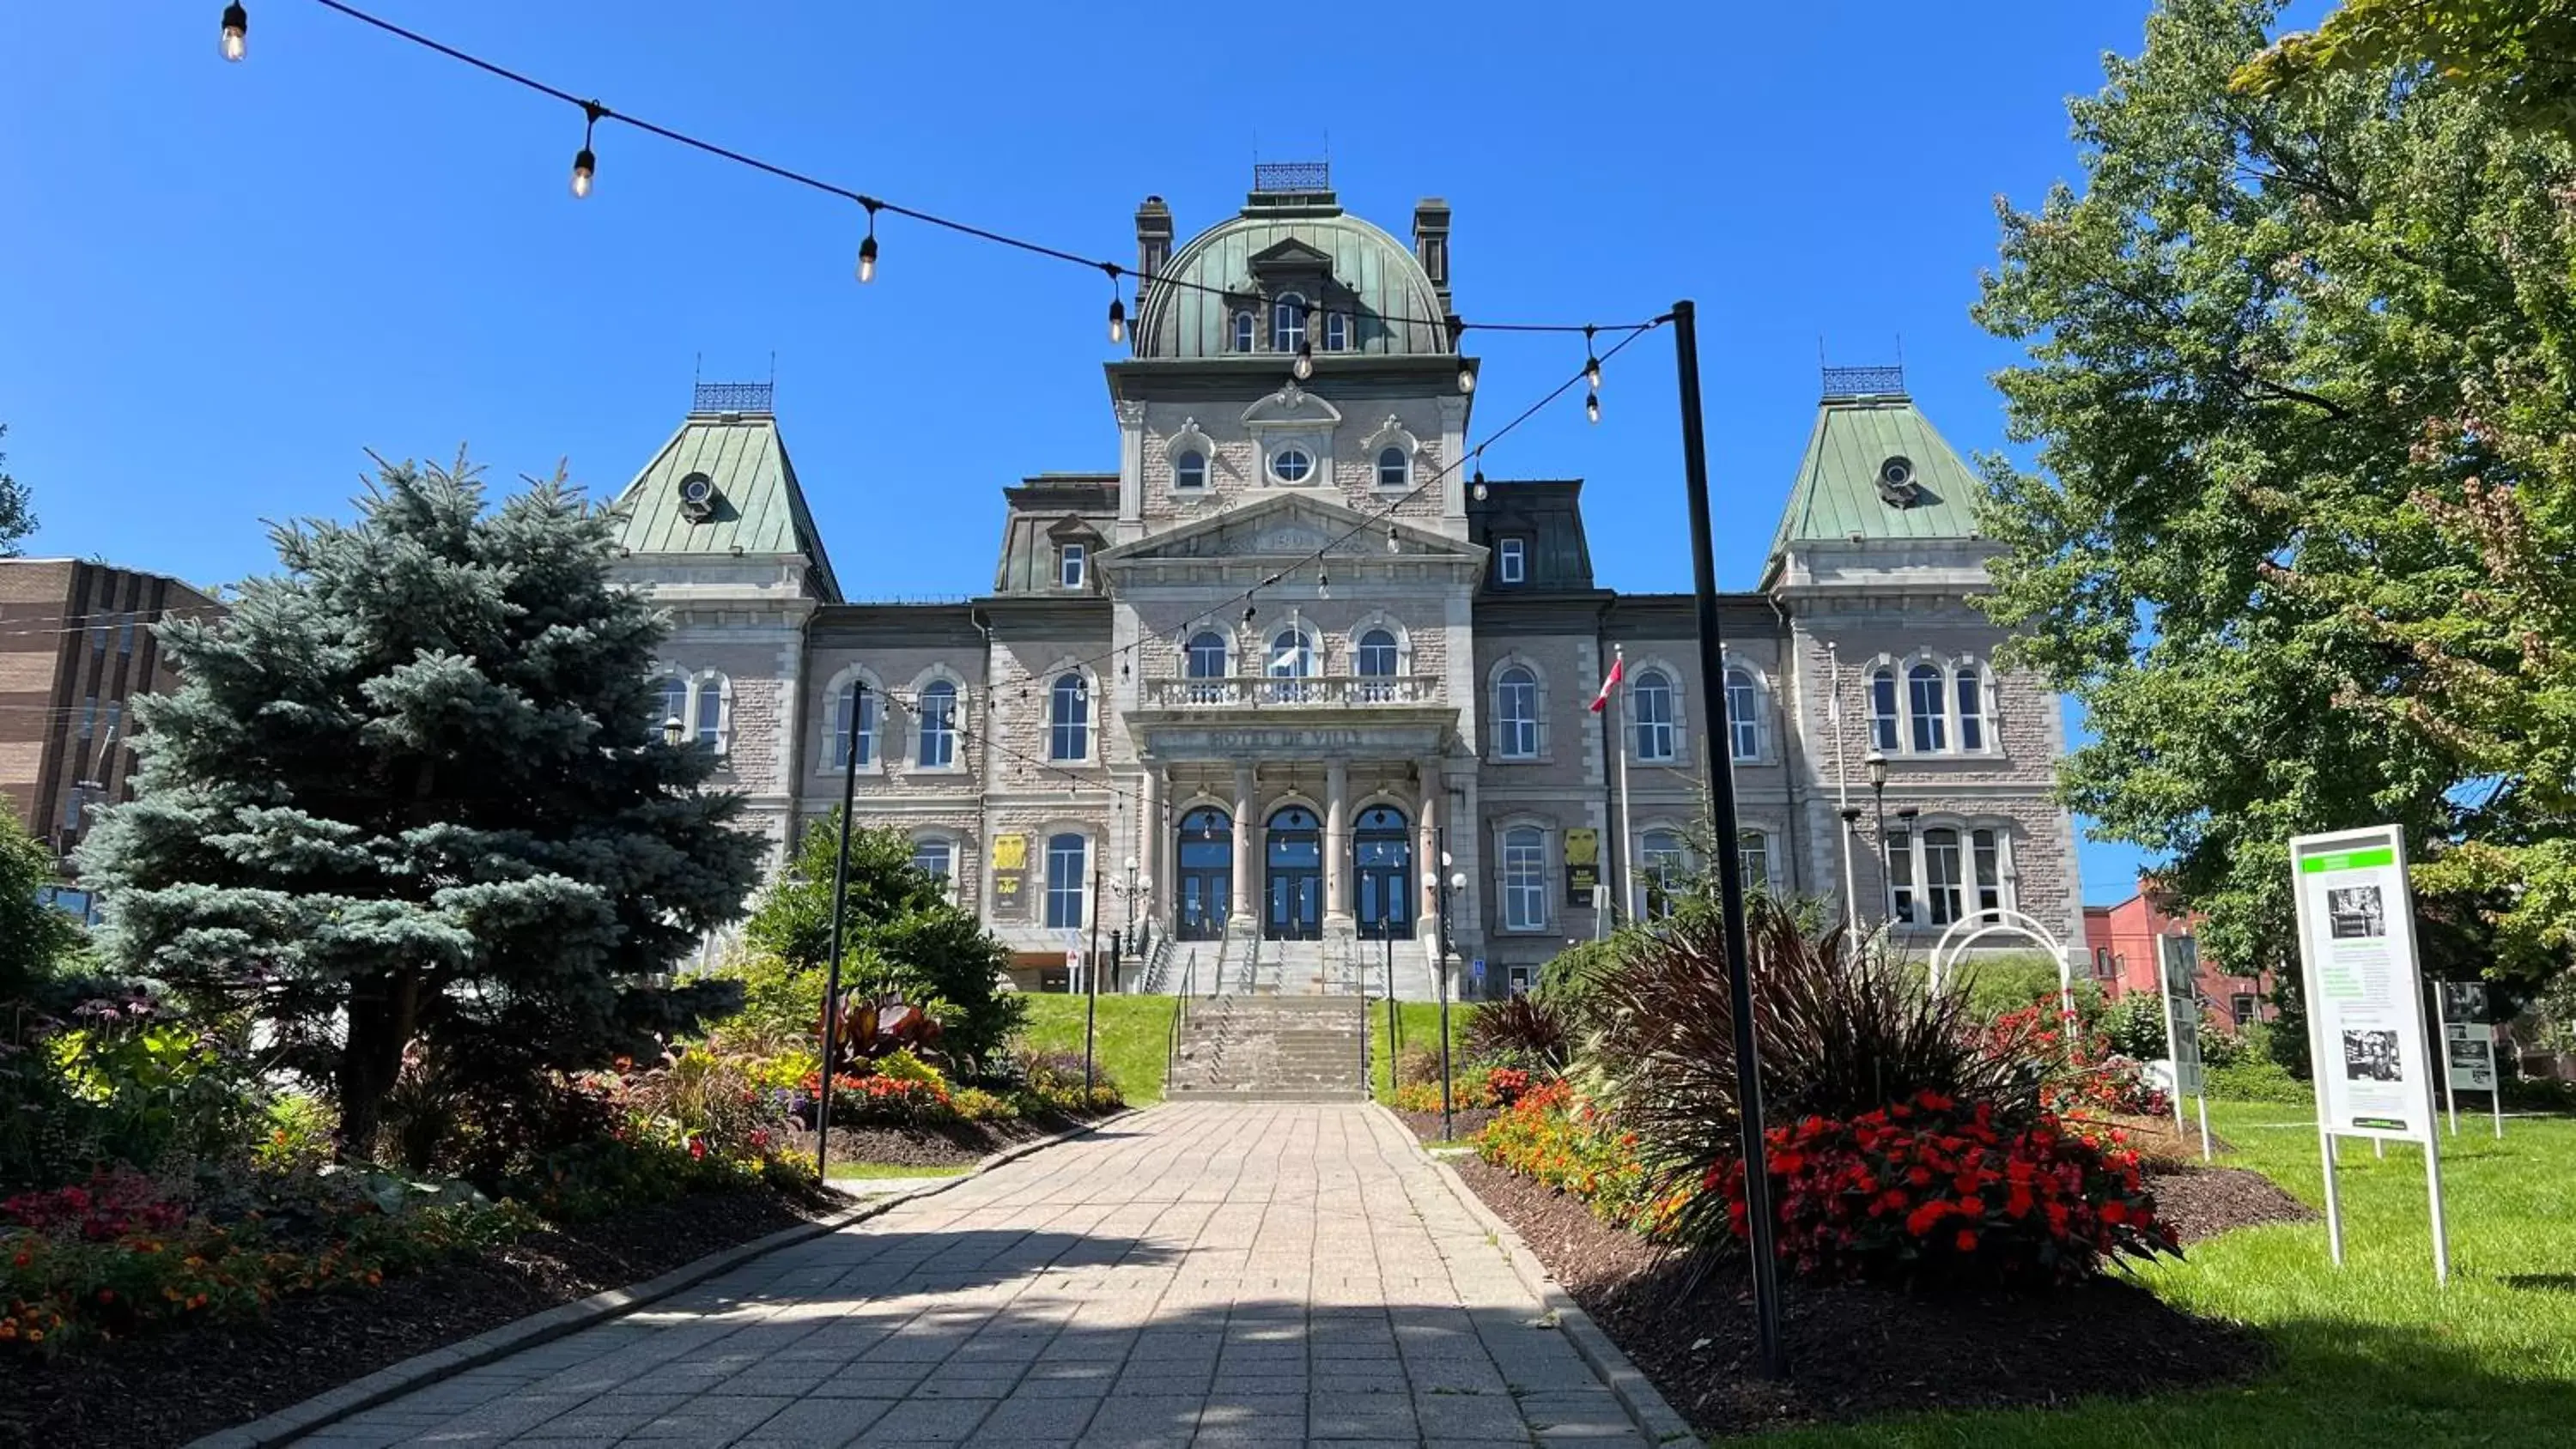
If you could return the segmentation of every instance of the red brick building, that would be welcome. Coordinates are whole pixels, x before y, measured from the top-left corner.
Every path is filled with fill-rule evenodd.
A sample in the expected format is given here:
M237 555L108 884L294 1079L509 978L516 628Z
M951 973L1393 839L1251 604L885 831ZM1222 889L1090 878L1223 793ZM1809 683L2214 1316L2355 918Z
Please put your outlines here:
M135 696L170 689L176 681L149 629L166 617L220 615L221 604L178 580L71 559L0 559L0 797L31 833L67 855L86 827L90 807L129 797L131 702Z
M2173 914L2164 907L2151 881L2142 878L2139 893L2114 906L2087 906L2084 910L2085 938L2092 975L2108 999L2116 999L2133 991L2157 991L2158 937L2176 938L2172 950L2186 951L2197 964L2198 991L2211 1019L2237 1027L2274 1015L2266 1000L2269 984L2267 977L2237 975L2199 956L2196 932L2200 916Z

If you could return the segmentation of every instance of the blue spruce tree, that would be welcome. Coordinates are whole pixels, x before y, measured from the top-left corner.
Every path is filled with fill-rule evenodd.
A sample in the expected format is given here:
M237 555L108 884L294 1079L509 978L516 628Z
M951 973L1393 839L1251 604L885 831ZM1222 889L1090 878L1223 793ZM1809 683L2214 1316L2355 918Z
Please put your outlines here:
M555 1070L599 1066L737 1003L732 983L668 984L669 969L710 928L737 917L756 878L759 842L731 827L739 797L700 792L715 762L693 743L665 744L647 673L666 626L647 602L612 581L613 521L557 475L489 510L477 472L461 458L454 470L383 463L353 525L313 521L272 531L283 574L249 582L222 623L166 623L159 634L183 682L175 693L139 704L137 798L106 813L82 858L107 903L106 949L123 968L162 979L198 1009L245 1013L266 1025L288 1062L337 1100L345 1153L373 1155L406 1064L449 1099L428 1114L435 1122L465 1097L505 1104ZM404 1155L420 1166L438 1148L437 1130L403 1132Z

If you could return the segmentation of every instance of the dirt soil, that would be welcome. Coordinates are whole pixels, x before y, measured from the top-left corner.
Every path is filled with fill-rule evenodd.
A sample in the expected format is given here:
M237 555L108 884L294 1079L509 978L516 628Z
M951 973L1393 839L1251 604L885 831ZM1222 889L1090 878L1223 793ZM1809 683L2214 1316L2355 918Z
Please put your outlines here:
M1499 1114L1494 1108L1454 1109L1452 1115L1455 1141L1462 1143L1470 1141ZM1436 1144L1442 1140L1442 1120L1439 1111L1415 1112L1398 1110L1394 1113L1411 1128L1420 1141Z
M2151 1170L2149 1184L2156 1198L2158 1216L2174 1225L2182 1242L2188 1244L2232 1229L2267 1223L2310 1221L2319 1214L2263 1175L2247 1169L2190 1164Z
M0 1445L10 1449L138 1449L171 1446L268 1414L412 1356L606 1289L637 1284L706 1255L849 1207L848 1198L818 1190L796 1197L765 1191L698 1195L520 1239L493 1257L390 1279L373 1291L290 1297L260 1321L206 1324L190 1330L101 1345L46 1363L18 1356L0 1357Z
M1918 1411L2052 1405L2086 1395L2132 1396L2213 1385L2252 1376L2271 1360L2266 1344L2248 1329L2185 1315L2116 1276L2055 1293L1907 1292L1880 1286L1784 1282L1782 1298L1790 1381L1776 1385L1753 1374L1755 1338L1748 1274L1741 1260L1719 1265L1694 1285L1689 1268L1645 1240L1598 1222L1581 1202L1472 1158L1459 1163L1460 1174L1702 1435L1735 1435L1809 1422L1845 1422ZM2225 1201L2253 1201L2241 1188L2193 1184L2200 1235L2217 1230Z

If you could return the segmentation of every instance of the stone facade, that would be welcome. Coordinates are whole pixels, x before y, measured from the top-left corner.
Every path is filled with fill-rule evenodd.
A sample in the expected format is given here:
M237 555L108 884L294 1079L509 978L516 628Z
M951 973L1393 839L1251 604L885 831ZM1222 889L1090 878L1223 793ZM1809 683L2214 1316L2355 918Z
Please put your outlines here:
M904 830L1038 978L1074 944L1139 925L1168 955L1157 981L1298 991L1392 978L1405 995L1430 991L1444 874L1459 882L1447 903L1462 992L1507 990L1561 948L1657 902L1665 878L1706 858L1708 765L1733 769L1749 874L1773 889L1842 900L1922 949L1971 916L2082 940L2070 821L2048 793L2064 746L2054 696L1991 663L2000 636L1967 601L1986 581L1967 470L1886 373L1832 376L1760 589L1722 598L1729 721L1703 702L1694 609L1686 595L1619 595L1596 585L1574 480L1488 481L1467 452L1475 362L1420 318L1446 316L1448 209L1425 202L1413 248L1341 211L1328 192L1268 190L1175 253L1160 200L1139 211L1140 265L1164 277L1139 295L1133 356L1107 366L1120 459L1116 472L1037 475L1009 488L993 590L959 605L861 604L844 599L760 388L715 388L627 492L629 567L679 618L665 660L674 717L727 756L721 782L750 796L752 823L780 848L852 788L862 823ZM1607 711L1588 707L1615 661L1628 681Z

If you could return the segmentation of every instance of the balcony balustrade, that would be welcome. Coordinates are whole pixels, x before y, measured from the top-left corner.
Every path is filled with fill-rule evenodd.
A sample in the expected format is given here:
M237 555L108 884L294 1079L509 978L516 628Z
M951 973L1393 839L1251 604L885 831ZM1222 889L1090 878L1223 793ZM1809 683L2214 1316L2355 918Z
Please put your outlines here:
M1439 675L1375 676L1250 676L1150 678L1143 681L1143 707L1169 710L1320 707L1341 708L1439 703L1443 680Z

